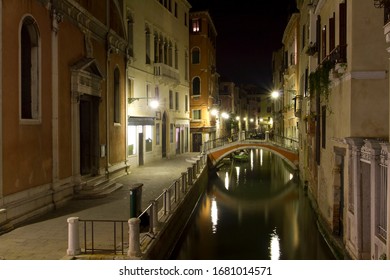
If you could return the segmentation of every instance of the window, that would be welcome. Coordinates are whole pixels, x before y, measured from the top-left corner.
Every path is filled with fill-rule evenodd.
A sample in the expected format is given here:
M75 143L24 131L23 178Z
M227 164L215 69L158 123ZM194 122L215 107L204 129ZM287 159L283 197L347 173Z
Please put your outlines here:
M21 120L22 119L38 120L40 116L40 96L39 92L40 88L39 59L40 61L39 31L35 21L30 17L26 17L23 22L21 30L20 37L21 77L20 84L21 82L20 113Z
M136 154L137 148L137 137L138 135L137 130L137 126L128 126L128 155L131 156Z
M117 67L114 71L114 101L114 123L120 123L120 77L119 70Z
M173 101L173 93L171 89L169 92L169 109L173 110L172 109L174 108Z
M201 120L201 110L193 110L192 113L193 117L191 118L194 120Z
M174 57L175 63L175 69L178 69L178 49L176 44L175 46L175 59Z
M156 123L156 145L160 145L160 123Z
M177 2L175 2L174 7L174 14L177 19L178 16L178 6Z
M185 112L188 112L188 95L185 95Z
M198 19L192 19L191 26L191 32L193 33L197 33L201 31L201 19L197 18Z
M159 88L157 85L155 88L155 98L158 102L159 98Z
M322 119L321 121L322 135L321 133L322 139L322 148L326 149L326 106L322 106L321 109L321 115Z
M151 85L147 83L146 86L146 97L147 105L149 105L149 100L151 97L151 93L150 95L151 91Z
M170 143L173 143L174 139L174 124L170 124Z
M146 127L145 125L145 151L148 152L152 151L153 138L152 127L151 125L147 125Z
M192 95L200 95L200 79L199 77L195 77L193 80L192 85Z
M127 23L128 41L129 56L133 56L133 30L134 22L131 16L128 16Z
M387 184L388 186L387 169L388 167L385 160L383 163L381 159L380 168L380 180L378 185L377 183L376 200L376 216L378 217L376 220L376 235L382 239L387 241Z
M177 92L175 92L175 110L178 111L179 111L179 93Z
M333 17L329 19L329 52L332 52L335 48L335 13L333 13Z
M151 51L150 53L151 47L150 42L151 36L150 31L148 27L146 27L145 32L145 47L146 59L145 63L147 64L151 64Z
M200 62L200 49L198 47L194 47L196 48L193 48L192 53L192 64L199 64Z

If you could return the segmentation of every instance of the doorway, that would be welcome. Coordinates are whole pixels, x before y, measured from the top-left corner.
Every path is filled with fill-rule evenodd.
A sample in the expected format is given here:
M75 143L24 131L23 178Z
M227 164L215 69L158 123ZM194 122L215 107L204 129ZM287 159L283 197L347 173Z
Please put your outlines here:
M99 120L99 98L91 95L83 95L80 100L80 145L80 174L84 176L89 174L93 176L98 175L99 167L99 156L100 152L98 139L99 131L98 118Z
M193 147L192 151L195 152L200 152L201 147L202 143L202 134L200 133L193 133L192 136L192 149Z

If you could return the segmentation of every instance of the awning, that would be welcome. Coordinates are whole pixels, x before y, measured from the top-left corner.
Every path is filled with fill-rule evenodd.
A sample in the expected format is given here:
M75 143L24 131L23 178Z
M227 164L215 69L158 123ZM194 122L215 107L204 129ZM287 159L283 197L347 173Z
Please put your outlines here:
M135 126L141 125L139 126L149 125L154 126L155 124L155 118L153 117L141 117L129 116L128 119L128 125Z

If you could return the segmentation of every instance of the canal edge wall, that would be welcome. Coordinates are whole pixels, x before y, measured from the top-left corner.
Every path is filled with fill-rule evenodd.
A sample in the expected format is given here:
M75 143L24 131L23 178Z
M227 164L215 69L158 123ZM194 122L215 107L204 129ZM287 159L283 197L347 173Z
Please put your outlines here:
M206 165L195 180L191 188L189 188L188 192L180 202L172 211L164 222L161 229L156 236L144 245L142 249L143 253L141 259L150 260L160 260L169 258L172 253L174 248L181 236L188 222L192 215L193 210L204 193L207 187L209 172L209 166Z

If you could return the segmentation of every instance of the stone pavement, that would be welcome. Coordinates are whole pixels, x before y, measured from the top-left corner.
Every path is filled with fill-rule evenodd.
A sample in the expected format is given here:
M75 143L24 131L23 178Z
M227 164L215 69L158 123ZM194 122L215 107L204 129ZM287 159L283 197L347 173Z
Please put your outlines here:
M129 194L131 185L138 183L143 183L142 194L142 209L146 208L150 201L156 198L162 193L164 189L170 186L172 182L180 177L182 172L186 172L188 167L193 166L189 160L198 155L198 153L185 153L187 154L178 155L170 159L159 159L146 165L129 169L131 173L116 180L125 186L106 197L102 198L79 200L74 199L70 201L63 207L42 216L18 227L11 231L0 236L0 259L11 260L57 260L62 259L66 256L66 252L68 245L68 229L67 218L72 217L78 217L81 219L94 219L127 220L129 217Z

